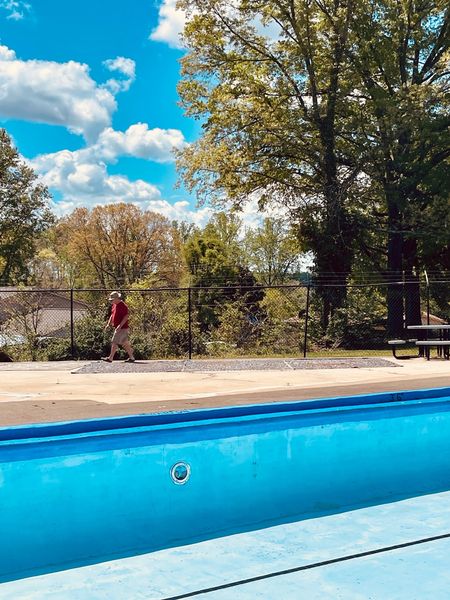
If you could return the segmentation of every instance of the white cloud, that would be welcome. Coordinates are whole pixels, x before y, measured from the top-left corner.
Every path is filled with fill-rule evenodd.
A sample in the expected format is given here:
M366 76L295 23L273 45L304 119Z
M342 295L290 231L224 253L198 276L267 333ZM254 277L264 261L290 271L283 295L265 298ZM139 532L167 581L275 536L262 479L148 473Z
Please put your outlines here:
M132 79L136 78L135 77L135 61L131 59L123 57L117 57L114 59L110 59L106 60L103 64L111 71L118 71Z
M61 200L52 204L56 214L63 215L81 206L91 207L104 204L122 202L133 203L145 209L160 213L172 220L192 222L201 227L205 226L214 211L209 206L194 210L188 201L180 200L172 203L162 197L159 189L154 185L141 179L130 181L125 175L109 175L106 164L115 162L122 155L138 156L161 162L166 156L167 149L162 144L163 150L158 154L154 154L156 146L145 138L155 136L159 140L164 139L168 145L173 143L172 135L181 144L185 143L183 136L178 130L149 130L147 124L138 124L121 133L108 128L100 135L97 143L77 151L64 150L50 154L41 155L29 161L30 166L39 174L43 183L61 196ZM275 202L261 213L258 208L258 195L253 193L238 215L242 220L244 227L254 229L260 226L264 217L288 218L288 210ZM228 211L232 209L231 205L224 200L222 210Z
M179 147L185 144L183 134L177 130L149 129L147 124L140 123L131 126L124 132L115 131L110 128L105 129L99 136L97 143L76 151L63 150L55 153L40 155L29 161L30 166L40 175L41 181L52 190L58 192L62 199L52 206L57 214L63 214L78 206L90 206L118 202L134 203L144 208L165 214L170 219L196 220L207 214L203 211L198 215L196 211L190 211L183 202L172 204L162 199L160 191L156 186L141 179L132 182L124 175L109 175L106 164L116 162L120 156L132 156L159 162L166 162L173 159L171 151L174 146Z
M142 210L147 210L161 214L170 220L182 221L192 223L200 227L204 227L209 220L213 211L207 207L199 210L191 209L188 201L180 201L172 204L163 198L144 200L140 202L132 201L131 202L138 205ZM87 203L74 198L66 198L58 202L52 202L52 208L55 214L59 216L63 216L68 214L76 208L84 206L91 208L97 205L103 205L111 202L112 200L105 200L99 197L96 202ZM114 200L116 202L126 202L127 198L119 198Z
M179 49L184 48L180 37L184 30L186 22L186 12L176 7L177 0L162 0L159 10L158 17L158 25L149 36L151 40L167 43L171 47ZM264 24L261 19L255 16L249 24L254 27L256 33L267 38L268 42L279 41L281 31L279 25L274 21ZM238 9L238 3L234 0L228 0L227 13L230 16L235 16Z
M90 77L88 65L75 62L59 63L53 61L33 60L23 61L17 58L14 51L4 46L0 46L0 116L4 117L64 126L74 133L83 135L87 140L93 141L107 127L111 124L111 117L117 106L114 94L128 88L133 79L130 75L134 69L134 61L120 57L112 60L112 66L127 76L128 80L110 80L110 84L99 85Z
M63 160L67 160L68 155L73 163L79 165L83 164L90 165L108 163L115 163L120 156L130 156L160 163L170 162L174 160L173 149L183 147L186 143L182 132L176 129L163 130L159 128L149 129L147 124L139 123L131 126L124 132L116 131L111 128L105 128L98 137L97 142L80 150L72 151L64 150L59 152L41 155L30 161L33 167L37 169L40 173L50 171Z
M116 71L127 77L122 80L112 79L108 80L105 85L113 94L115 94L121 91L127 91L135 79L135 61L131 59L123 57L116 57L118 58L105 60L103 64L108 70L113 72Z
M264 219L269 217L277 219L288 220L289 216L289 211L284 205L275 201L265 206L263 212L259 208L259 203L260 193L254 193L249 195L247 201L242 206L241 210L235 214L242 220L244 228L252 229L256 229L261 226ZM232 209L232 205L224 200L221 210L229 213Z
M157 26L150 35L150 39L166 43L171 47L180 49L183 48L180 38L180 34L183 32L186 19L185 12L177 8L176 5L177 0L163 0L163 1L159 9L158 22Z
M214 211L209 207L205 207L198 209L192 209L187 201L183 200L170 204L165 201L161 201L160 203L153 203L149 208L149 209L164 215L171 220L190 222L200 227L204 227L210 219Z
M123 175L110 175L107 170L107 163L115 162L118 157L126 154L155 160L165 158L165 149L161 154L150 156L154 148L150 143L151 153L147 149L145 137L154 135L168 142L173 135L184 144L184 139L180 131L174 130L149 129L145 123L131 126L126 132L118 132L108 128L99 137L98 143L83 149L75 151L64 150L55 153L38 156L29 162L31 166L40 176L42 182L61 196L61 200L52 204L54 212L61 216L68 213L81 206L92 207L98 205L121 202L133 203L144 209L163 214L170 220L185 221L204 227L214 212L210 207L192 208L190 203L185 200L170 202L162 197L160 190L154 185L141 179L132 181ZM244 226L253 229L259 227L264 217L287 217L287 212L285 208L277 206L266 207L264 214L258 211L258 195L252 195L239 214ZM232 206L225 202L221 210L230 211Z
M0 8L5 10L8 12L7 19L16 20L16 21L21 20L24 18L26 14L30 12L31 8L30 4L21 0L0 0Z
M197 210L192 208L187 200L182 200L172 203L162 197L160 191L156 186L141 179L130 181L125 175L108 175L106 163L96 162L95 153L90 153L92 147L74 152L65 150L51 154L39 156L29 162L32 167L40 176L41 181L51 189L57 191L61 197L60 201L52 203L52 208L57 215L61 216L70 212L78 207L85 206L90 208L94 206L120 202L132 203L138 205L142 209L150 210L165 215L169 220L188 221L204 227L213 211L207 207Z
M138 123L131 126L124 132L115 131L111 128L105 129L100 135L96 144L89 149L93 152L100 158L112 162L119 156L131 156L162 163L173 161L172 149L183 147L186 143L182 132L176 129L169 129L165 130L160 128L148 129L147 123Z
M35 171L40 174L41 181L50 188L59 192L63 198L60 208L80 206L90 206L118 202L131 202L143 204L160 199L161 194L157 187L142 180L131 181L123 175L109 175L105 163L83 162L83 155L78 152L64 150L53 154L39 156L30 162Z
M12 61L16 60L16 55L14 51L3 45L0 45L0 62L3 61Z

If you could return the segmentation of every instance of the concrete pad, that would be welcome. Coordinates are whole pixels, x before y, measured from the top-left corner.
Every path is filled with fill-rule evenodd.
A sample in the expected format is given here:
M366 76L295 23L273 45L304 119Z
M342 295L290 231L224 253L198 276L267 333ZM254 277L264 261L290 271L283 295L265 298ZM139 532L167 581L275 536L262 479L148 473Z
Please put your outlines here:
M206 407L313 398L421 388L450 386L450 362L442 360L427 361L421 358L404 361L389 360L389 367L298 370L235 371L123 373L111 372L96 374L71 373L75 366L79 367L84 363L8 363L0 365L0 426L25 423L90 418L114 415L189 409Z

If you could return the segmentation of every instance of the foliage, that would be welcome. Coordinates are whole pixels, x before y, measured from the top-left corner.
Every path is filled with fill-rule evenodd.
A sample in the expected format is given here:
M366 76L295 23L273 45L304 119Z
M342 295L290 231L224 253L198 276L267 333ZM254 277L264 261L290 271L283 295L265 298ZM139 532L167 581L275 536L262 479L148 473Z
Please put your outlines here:
M109 337L111 337L111 333L105 334L104 327L105 324L103 320L91 314L89 314L84 317L76 321L74 332L74 355L72 358L70 337L58 338L48 338L41 341L39 345L40 349L40 360L69 360L73 358L83 360L97 360L102 356L107 355L109 350Z
M360 78L357 86L362 100L353 138L363 163L363 172L372 189L379 188L382 196L382 205L378 201L366 222L369 230L383 231L380 256L389 281L400 281L403 270L408 279L414 279L430 254L442 255L448 244L450 176L449 48L450 40L449 32L450 8L446 0L427 0L423 2L384 0L374 0L356 3L352 25L352 46L348 51L351 70ZM393 289L388 292L388 328L392 336L401 333L403 313L395 308L402 299L400 290ZM405 306L406 320L416 322L420 317L418 286L406 288ZM444 220L434 220L439 213Z
M238 231L234 229L234 222L227 229L232 229L233 233L229 234L227 230L226 217L220 212L216 217L212 219L203 230L197 229L187 240L183 248L185 260L191 276L191 285L195 287L203 287L231 283L236 277L237 273L241 266L239 247L237 236Z
M146 282L141 282L133 287L133 291L128 294L127 301L130 311L132 333L132 343L138 347L142 347L142 352L146 354L146 358L162 358L186 356L189 348L188 331L187 298L187 292L173 292L169 290L159 290L145 291Z
M187 115L203 120L203 136L180 152L178 164L185 182L191 189L195 188L201 197L220 204L225 198L239 208L251 199L257 198L261 209L272 203L281 203L291 211L306 248L314 251L318 271L335 273L343 282L350 271L356 224L348 205L357 192L358 167L352 160L353 147L346 141L352 127L354 79L348 69L349 30L354 1L322 2L272 0L262 3L243 0L230 4L222 0L182 0L179 4L189 12L184 38L190 52L182 59L183 77L179 90ZM338 292L324 298L324 318L344 300Z
M325 0L320 2L269 0L263 3L239 0L231 5L223 0L180 0L188 15L184 38L189 52L183 60L183 79L179 89L187 114L203 121L203 134L200 140L179 152L179 165L185 182L203 198L219 202L230 199L237 208L257 197L261 209L272 202L281 203L289 209L303 243L314 252L318 280L344 284L354 263L356 250L389 280L398 281L403 270L410 279L435 255L441 266L448 254L450 141L449 136L449 4L444 0L426 0L422 2L387 0ZM326 329L335 308L345 305L345 287L320 287L322 328ZM394 289L388 295L390 333L401 327L396 306L402 299ZM417 289L409 288L411 295L404 300L407 319L417 319L420 312Z
M43 233L37 243L37 251L35 255L28 263L29 279L31 285L42 287L51 288L75 287L90 283L83 278L83 270L80 265L79 257L71 255L68 251L68 243L72 235L70 229L61 227L59 223L56 223Z
M4 335L9 339L16 342L18 347L20 347L20 355L23 359L34 361L38 359L39 352L40 332L40 328L43 305L43 296L41 292L37 291L29 293L25 292L21 294L11 294L3 300L2 307L4 321L1 328Z
M265 353L269 347L273 352L281 354L290 354L296 356L303 351L306 307L306 291L304 287L297 286L290 288L276 288L267 290L266 295L262 304L267 316L263 324L260 339L258 344L260 352Z
M109 338L112 336L111 331L107 332L104 331L105 324L104 320L95 316L88 315L76 322L74 335L75 349L77 358L88 359L98 359L99 357L107 355L109 346Z
M218 238L226 250L227 262L234 265L244 265L246 262L246 258L243 254L242 249L242 242L241 238L243 222L241 218L239 218L235 212L215 212L212 215L205 230L209 234Z
M41 354L41 360L50 361L63 361L72 360L71 343L70 339L64 338L54 338L47 341L43 346ZM92 355L86 357L82 355L78 357L82 359L87 358L92 358Z
M85 285L98 285L107 289L126 287L146 276L153 276L155 282L164 285L177 285L183 269L181 257L181 243L176 230L165 217L157 213L142 210L131 204L120 203L103 206L98 206L91 210L84 208L77 209L58 223L55 230L55 252L77 267Z
M268 286L286 283L290 274L298 265L300 254L299 240L281 219L265 218L261 227L254 230L248 230L244 239L244 243L249 263L258 280L263 284Z
M216 328L211 331L210 342L213 346L217 346L219 342L228 346L247 350L255 345L261 333L265 315L263 310L259 307L257 313L247 301L247 295L244 293L241 297L237 297L234 301L226 303L220 313L220 319Z
M312 351L324 348L376 348L385 345L387 336L386 331L386 286L354 286L349 288L346 304L334 314L325 332L320 325L320 321L317 317L318 313L318 299L313 292L311 301L309 320L309 338Z
M225 216L211 222L202 230L195 232L185 245L184 249L186 263L191 274L192 296L193 305L195 310L195 322L203 333L210 332L219 326L222 319L221 314L228 303L245 296L245 312L256 317L259 311L259 303L265 295L250 270L239 262L242 254L239 250L237 235L238 231L237 223L233 218L227 221Z
M26 281L28 276L27 262L33 257L39 235L53 222L53 217L48 206L49 194L44 185L37 183L37 177L30 167L21 159L18 152L13 146L10 138L4 129L0 129L0 281L4 284L13 284L19 281Z

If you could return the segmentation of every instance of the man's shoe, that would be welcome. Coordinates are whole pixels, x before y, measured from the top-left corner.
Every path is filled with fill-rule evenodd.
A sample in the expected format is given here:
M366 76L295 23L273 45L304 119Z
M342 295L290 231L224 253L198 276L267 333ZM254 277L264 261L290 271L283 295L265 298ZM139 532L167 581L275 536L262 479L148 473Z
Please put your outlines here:
M112 360L108 357L103 357L102 356L101 361L105 362L112 363Z
M125 360L123 361L126 363L133 363L135 362L135 358L131 358L129 357Z

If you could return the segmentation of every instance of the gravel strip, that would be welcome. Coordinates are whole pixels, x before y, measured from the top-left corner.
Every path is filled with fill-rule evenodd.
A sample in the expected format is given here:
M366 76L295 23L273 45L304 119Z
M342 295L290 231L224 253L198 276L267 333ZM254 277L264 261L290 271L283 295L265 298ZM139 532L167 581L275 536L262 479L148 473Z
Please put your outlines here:
M396 367L401 366L395 364L391 361L379 358L346 358L324 359L234 359L212 360L172 360L138 361L134 363L125 363L121 361L115 361L111 364L98 361L86 364L72 371L72 373L140 373L163 372L212 372L272 370L284 371L295 370L328 369L361 368Z
M15 371L33 372L42 371L58 371L65 372L91 364L84 360L80 361L70 361L22 362L10 362L0 363L0 372Z

